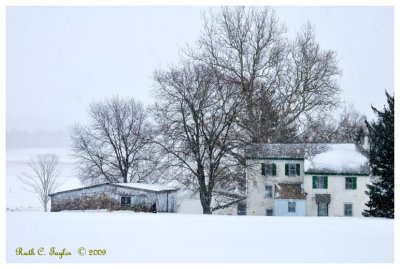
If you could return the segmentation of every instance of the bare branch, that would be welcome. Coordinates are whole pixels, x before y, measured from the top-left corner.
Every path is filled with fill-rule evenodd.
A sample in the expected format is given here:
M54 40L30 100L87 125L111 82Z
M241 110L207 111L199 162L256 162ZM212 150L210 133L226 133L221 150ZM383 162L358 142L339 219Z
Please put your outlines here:
M31 171L28 173L23 173L19 176L19 180L27 187L29 191L36 193L43 207L45 212L47 211L47 206L50 199L49 195L57 190L63 183L60 179L60 174L61 172L59 164L59 160L57 156L53 154L45 154L41 155L38 155L34 158L33 158L27 163Z
M152 139L152 127L148 119L147 113L142 104L137 102L133 99L121 99L118 96L104 101L91 104L88 111L91 121L87 126L83 126L76 124L71 133L73 144L74 157L76 157L79 168L79 176L84 184L90 184L108 182L121 182L155 181L152 177L157 157L149 155L156 154L150 143Z

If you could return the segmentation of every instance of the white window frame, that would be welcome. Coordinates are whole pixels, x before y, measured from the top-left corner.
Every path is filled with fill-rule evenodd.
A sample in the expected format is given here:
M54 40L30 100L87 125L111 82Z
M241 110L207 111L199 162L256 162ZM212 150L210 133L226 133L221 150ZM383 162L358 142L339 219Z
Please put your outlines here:
M353 190L354 180L358 180L357 179L356 177L345 177L345 189L348 190ZM351 181L351 183L349 187L348 185L348 179L352 180Z
M296 169L296 164L294 163L289 163L288 166L288 176L297 176Z

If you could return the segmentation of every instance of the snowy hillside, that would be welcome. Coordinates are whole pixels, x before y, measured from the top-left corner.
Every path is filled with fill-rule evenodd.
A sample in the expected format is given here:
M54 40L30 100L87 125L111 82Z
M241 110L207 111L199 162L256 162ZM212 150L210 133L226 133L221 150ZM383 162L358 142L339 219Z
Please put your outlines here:
M137 213L122 211L110 213L106 212L71 212L51 213L29 212L7 212L7 257L7 262L51 262L55 263L84 262L98 263L103 262L246 262L276 263L311 262L339 263L390 262L394 261L393 247L394 243L394 221L387 219L359 218L274 217L194 215ZM46 256L16 256L16 250L20 246L26 251L43 247ZM61 259L56 256L49 255L49 248L54 246L59 253L64 248L72 254ZM105 255L89 256L89 249L106 249ZM77 252L80 247L86 248L86 255L80 256Z

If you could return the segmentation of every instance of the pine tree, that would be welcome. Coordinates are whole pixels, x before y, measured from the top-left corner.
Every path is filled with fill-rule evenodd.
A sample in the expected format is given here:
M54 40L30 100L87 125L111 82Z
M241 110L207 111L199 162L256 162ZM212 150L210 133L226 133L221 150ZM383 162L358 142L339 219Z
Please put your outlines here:
M384 107L383 111L378 110L372 106L374 112L378 118L375 122L366 122L370 137L370 164L373 177L372 184L367 185L368 190L366 192L370 200L365 204L368 208L363 213L364 216L369 217L379 217L394 218L394 96L391 96L386 92L388 107Z

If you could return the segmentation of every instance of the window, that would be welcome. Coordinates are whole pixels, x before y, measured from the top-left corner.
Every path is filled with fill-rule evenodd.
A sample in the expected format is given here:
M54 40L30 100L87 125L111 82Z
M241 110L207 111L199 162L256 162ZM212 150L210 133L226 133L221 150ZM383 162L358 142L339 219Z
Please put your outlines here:
M351 203L348 203L344 204L344 216L353 216L352 204Z
M357 178L355 177L346 177L345 180L345 189L357 189Z
M273 194L272 190L272 186L268 185L266 185L265 188L265 198L270 198L274 195L271 194Z
M238 203L237 208L237 215L246 215L246 204L244 203Z
M328 187L328 177L326 176L313 176L312 179L312 183L313 189L327 189Z
M121 199L121 206L130 206L131 204L131 197L129 196L122 196Z
M273 210L271 209L266 209L266 216L273 216Z
M288 202L288 210L289 214L290 212L295 213L296 211L296 202Z
M285 175L290 176L300 176L300 164L286 163L285 166Z
M276 164L274 163L262 163L261 172L262 175L269 176L276 176Z

